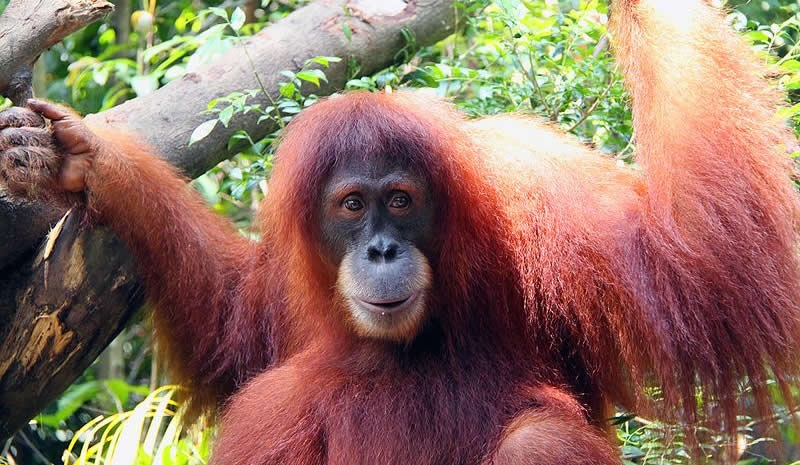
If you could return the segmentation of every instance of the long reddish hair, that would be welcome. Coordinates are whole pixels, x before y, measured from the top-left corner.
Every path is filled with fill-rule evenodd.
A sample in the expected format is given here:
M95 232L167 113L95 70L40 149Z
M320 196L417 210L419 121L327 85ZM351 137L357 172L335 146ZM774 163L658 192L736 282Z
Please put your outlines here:
M437 208L435 256L429 257L435 281L430 311L454 337L470 338L466 326L477 328L503 321L506 327L510 301L514 299L513 268L508 248L503 244L507 228L500 195L488 180L482 166L483 153L464 131L464 117L447 103L410 92L382 93L356 92L327 99L306 110L290 124L277 152L263 223L268 238L264 246L280 253L289 271L289 302L302 313L301 324L309 323L307 317L311 314L314 327L336 325L341 316L330 319L336 270L324 260L324 253L310 244L318 244L319 200L326 178L338 163L351 162L375 163L378 158L395 160L410 171L425 177Z

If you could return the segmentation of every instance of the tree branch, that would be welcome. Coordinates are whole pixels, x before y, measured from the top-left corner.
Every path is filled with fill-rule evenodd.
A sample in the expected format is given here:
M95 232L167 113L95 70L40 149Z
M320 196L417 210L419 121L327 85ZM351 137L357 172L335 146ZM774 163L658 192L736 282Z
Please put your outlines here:
M0 18L0 94L4 94L15 73L22 68L31 67L42 52L62 40L70 34L102 18L113 10L113 5L105 0L11 0Z
M194 129L210 117L202 114L210 101L236 90L260 88L252 72L257 72L274 99L279 99L278 86L285 80L279 72L283 70L297 71L306 60L319 56L337 56L345 59L325 70L328 81L318 88L309 83L304 86L303 92L326 96L343 88L347 80L347 58L353 58L358 62L364 75L372 74L393 63L395 54L406 45L401 31L408 28L422 46L433 43L452 33L455 21L453 2L448 0L426 2L424 6L415 1L386 0L322 1L309 4L244 42L257 68L251 69L243 49L238 47L202 69L170 83L150 95L134 99L97 115L88 115L87 120L95 124L102 123L126 128L140 135L167 159L191 177L196 177L242 148L227 149L228 139L236 130L245 130L255 138L263 137L277 129L275 122L269 121L258 124L258 114L237 115L227 128L220 125L200 143L188 147L189 137ZM352 32L349 42L341 28L346 22ZM374 16L373 12L394 14L390 16ZM159 108L168 101L168 112ZM268 104L268 99L263 97L259 103ZM351 12L345 13L345 4Z
M81 214L69 214L61 225L51 233L47 246L16 270L0 277L0 438L6 439L69 386L89 365L124 326L129 316L141 305L143 293L137 283L131 259L117 239L105 229L85 230L80 227Z

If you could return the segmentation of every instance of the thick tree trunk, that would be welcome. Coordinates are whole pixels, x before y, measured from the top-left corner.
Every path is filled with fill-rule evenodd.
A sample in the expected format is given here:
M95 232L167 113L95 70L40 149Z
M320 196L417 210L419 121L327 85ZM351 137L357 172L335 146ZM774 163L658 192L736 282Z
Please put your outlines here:
M143 293L137 282L130 258L114 235L103 229L84 230L80 228L81 214L70 212L61 226L52 231L45 246L22 266L0 278L0 439L12 434L72 383L99 354L122 328L130 315L141 305ZM110 249L118 253L107 254Z
M108 231L84 229L76 213L65 223L47 260L27 252L59 213L45 206L0 198L0 291L0 439L12 433L52 400L82 372L115 335L141 303L131 260L125 250ZM298 70L305 61L316 56L339 56L344 60L325 71L329 81L319 88L308 86L302 91L324 96L343 88L348 77L347 61L356 60L363 74L373 73L395 62L397 53L406 46L402 31L409 31L420 46L431 44L451 34L455 24L454 0L319 0L300 9L246 41L245 45L266 88L276 98L282 70ZM201 114L209 101L237 90L259 88L244 50L240 46L204 68L171 83L148 96L134 99L114 109L86 118L97 124L106 124L129 129L158 149L163 156L193 178L236 152L227 148L228 140L235 130L244 129L257 139L277 129L270 121L259 124L255 115L238 115L226 129L219 125L205 140L188 147L190 133L209 116ZM0 52L11 49L0 35ZM343 23L351 33L343 33Z
M257 20L256 16L256 12L258 8L261 4L261 0L244 0L243 8L245 13L246 18L245 23L252 23Z

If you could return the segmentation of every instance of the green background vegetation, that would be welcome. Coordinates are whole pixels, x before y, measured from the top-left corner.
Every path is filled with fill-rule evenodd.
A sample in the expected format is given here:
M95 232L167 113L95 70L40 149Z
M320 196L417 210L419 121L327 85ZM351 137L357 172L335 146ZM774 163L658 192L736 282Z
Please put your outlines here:
M348 89L420 88L451 99L469 115L478 116L511 111L537 115L574 134L623 163L631 163L635 144L627 95L608 49L606 30L608 4L598 0L464 0L460 6L466 13L460 33L434 46L419 48L413 36L406 35L406 46L397 56L397 64L371 76L359 76L357 62L348 62L352 75ZM235 47L240 38L254 33L306 3L302 0L227 1L163 0L156 3L152 28L140 19L127 34L130 16L111 18L74 34L43 55L35 71L36 95L69 104L84 113L100 111L153 91ZM0 444L0 457L26 464L71 463L81 456L117 463L205 463L214 429L180 430L172 415L179 409L170 388L157 389L166 383L159 361L154 358L148 322L141 316L124 332L89 370L52 405L6 444ZM730 3L730 21L773 69L775 85L788 90L790 98L782 113L800 131L800 7L795 0L768 0ZM214 209L235 221L244 234L255 235L250 224L267 187L276 133L260 141L241 131L233 139L250 141L246 150L195 180L194 185ZM208 103L208 123L198 128L192 138L199 144L211 125L228 123L237 112L258 111L267 119L287 120L318 99L313 93L328 63L348 57L320 57L300 72L285 71L279 99L267 108L251 103L260 90L246 89ZM693 451L681 426L657 424L622 412L616 418L621 454L627 463L693 463ZM770 463L766 457L783 455L782 464L799 458L797 430L790 425L787 407L776 400L776 428L768 432L767 422L741 417L741 446L748 446L741 463L753 464ZM722 448L722 439L699 429L693 432L705 453L714 454ZM149 10L150 1L131 0L133 10ZM252 22L244 24L246 4L256 7ZM92 449L105 431L107 441ZM783 437L783 443L772 442L771 436ZM93 441L87 432L97 431ZM63 453L72 442L71 452Z

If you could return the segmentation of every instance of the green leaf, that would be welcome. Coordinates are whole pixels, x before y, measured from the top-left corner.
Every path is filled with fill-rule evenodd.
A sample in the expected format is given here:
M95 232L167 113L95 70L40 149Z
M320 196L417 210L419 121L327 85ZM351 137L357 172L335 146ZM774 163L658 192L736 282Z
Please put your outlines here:
M61 422L65 420L84 404L96 396L100 389L99 381L89 381L89 382L73 385L57 400L57 411L49 415L40 415L37 419L40 423L55 427L59 427Z
M234 108L232 105L227 107L220 112L218 117L223 126L227 128L230 121L234 114Z
M243 141L247 141L252 147L253 142L249 135L246 131L240 130L232 135L229 140L227 146L228 150L232 149L239 143Z
M329 63L334 63L342 61L341 58L333 56L317 56L308 62L319 64L326 67L329 67Z
M640 449L634 446L629 445L625 445L621 447L622 453L625 458L635 458L644 457L646 454Z
M211 13L223 19L227 22L229 22L229 19L227 11L223 8L217 7L210 7L209 10Z
M301 71L297 74L297 78L301 79L301 80L313 83L319 87L321 80L327 82L327 79L325 75L321 70L317 69L307 70Z
M109 28L98 37L98 43L103 46L109 46L114 44L116 39L116 32L113 28Z
M105 86L108 80L109 74L109 68L105 67L102 67L95 70L92 74L93 79L95 83L96 83L100 86Z
M516 10L519 5L519 0L495 0L494 3L501 8L502 11L508 16L512 18L516 17Z
M165 82L170 82L181 77L186 74L186 68L182 65L176 65L171 67L165 72L164 77Z
M744 36L755 42L769 42L770 40L768 35L762 31L751 31L747 33Z
M231 16L230 23L231 27L234 31L238 32L244 24L246 19L245 13L240 7L236 7L236 8Z
M138 97L144 96L148 95L153 92L157 89L159 85L158 80L155 76L151 75L145 76L137 76L131 79L131 86Z
M128 384L128 383L121 379L112 379L103 380L104 386L118 399L122 405L126 404L131 393L135 393L144 397L150 393L148 386L140 386Z
M232 187L232 188L230 192L232 197L233 197L238 200L240 200L245 191L245 186L242 184L237 184Z
M796 115L800 114L800 103L799 103L787 108L781 108L778 112L778 116L782 119L788 119Z
M794 59L790 59L783 62L780 66L781 70L794 71L800 71L800 61Z
M365 76L360 78L351 80L346 83L346 88L351 89L371 89L375 87L375 84L372 78L368 76Z
M296 106L287 106L281 109L283 113L291 115L300 113L301 109L302 110L299 106L295 105Z
M782 85L786 87L786 89L792 90L796 89L800 89L800 73L793 75L789 75L785 76L785 78L780 81Z
M213 130L216 126L219 120L218 119L214 119L205 122L198 126L193 132L190 137L189 146L203 139L209 135Z
M348 43L352 41L352 32L348 24L342 21L341 25L344 36L346 39Z
M293 83L289 82L281 85L279 90L280 94L287 98L292 98L294 95L295 91L295 87Z

